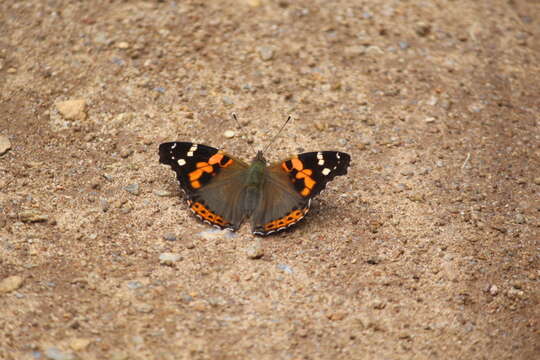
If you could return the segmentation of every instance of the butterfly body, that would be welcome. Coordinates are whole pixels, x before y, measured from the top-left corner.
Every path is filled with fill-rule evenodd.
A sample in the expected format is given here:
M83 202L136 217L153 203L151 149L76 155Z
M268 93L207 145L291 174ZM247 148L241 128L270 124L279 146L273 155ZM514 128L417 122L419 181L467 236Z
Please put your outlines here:
M257 235L267 235L286 228L301 220L309 210L311 199L325 188L326 183L336 176L346 174L350 161L350 156L346 153L331 151L304 153L283 161L268 165L261 150L249 164L209 146L187 142L169 142L161 144L159 148L160 162L170 166L176 174L182 188L187 195L189 207L199 218L219 228L224 228L236 231L247 218L251 218L252 232Z

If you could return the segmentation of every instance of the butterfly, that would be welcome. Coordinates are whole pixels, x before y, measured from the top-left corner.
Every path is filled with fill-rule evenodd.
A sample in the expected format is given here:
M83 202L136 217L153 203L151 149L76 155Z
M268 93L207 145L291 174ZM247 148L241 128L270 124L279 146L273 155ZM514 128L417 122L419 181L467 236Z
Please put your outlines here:
M251 218L252 234L264 236L287 228L304 218L310 208L311 200L325 188L326 184L337 176L346 174L351 159L349 154L337 151L324 151L303 153L272 164L268 164L262 151L258 151L250 164L210 146L188 142L166 142L159 145L160 163L169 165L175 173L182 189L187 195L188 206L194 214L202 220L219 228L236 231L247 218Z

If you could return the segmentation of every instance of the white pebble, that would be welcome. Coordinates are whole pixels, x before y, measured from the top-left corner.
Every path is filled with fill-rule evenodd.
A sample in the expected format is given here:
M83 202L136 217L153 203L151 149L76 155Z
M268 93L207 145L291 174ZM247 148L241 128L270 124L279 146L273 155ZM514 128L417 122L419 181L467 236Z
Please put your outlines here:
M225 138L228 138L229 139L234 137L235 136L235 132L232 130L226 130L224 133Z
M163 253L159 255L160 264L165 265L173 265L174 263L183 259L181 255L173 253Z

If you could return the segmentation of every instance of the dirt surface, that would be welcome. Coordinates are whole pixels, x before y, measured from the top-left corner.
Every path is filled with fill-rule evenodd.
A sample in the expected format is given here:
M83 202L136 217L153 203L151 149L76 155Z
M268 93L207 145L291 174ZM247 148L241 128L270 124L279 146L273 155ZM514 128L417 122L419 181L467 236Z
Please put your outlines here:
M540 3L536 1L447 1L278 1L27 1L0 1L0 143L6 152L0 158L0 359L427 359L532 359L540 357L540 211ZM191 216L171 170L158 163L157 146L167 140L195 141L224 149L238 157L250 160L254 155L249 143L260 149L290 113L295 118L265 155L271 162L300 151L339 150L352 154L350 173L331 182L306 219L292 231L260 239L252 236L247 225L235 234L216 232ZM247 140L228 115L234 110L239 116ZM237 132L235 137L224 136L227 129Z

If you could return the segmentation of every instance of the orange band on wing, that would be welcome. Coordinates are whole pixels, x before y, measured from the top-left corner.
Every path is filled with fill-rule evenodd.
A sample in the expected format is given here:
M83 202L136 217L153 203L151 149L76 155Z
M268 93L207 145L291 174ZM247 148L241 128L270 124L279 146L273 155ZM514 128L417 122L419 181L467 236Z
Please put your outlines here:
M292 158L291 161L293 168L299 171L303 170L303 165L302 161L301 161L297 158Z
M201 187L201 185L199 181L198 181L205 172L211 174L215 171L214 170L213 166L206 162L197 162L196 167L197 169L189 173L188 176L190 182L192 187L196 189Z
M216 224L223 227L231 224L222 217L209 210L209 209L199 202L193 202L195 203L190 203L190 207L192 211L203 219L213 224Z
M301 210L295 210L290 213L282 218L272 221L264 225L264 230L267 231L275 230L286 227L295 223L302 219L308 211L308 208L305 208Z
M312 170L308 169L304 169L296 174L296 178L299 179L303 179L305 187L301 190L300 194L305 197L309 195L316 184L317 183L311 176L313 172Z
M233 164L233 160L225 155L220 153L216 153L211 157L210 158L208 162L211 165L218 164L220 167L225 168ZM222 162L226 159L225 163Z

